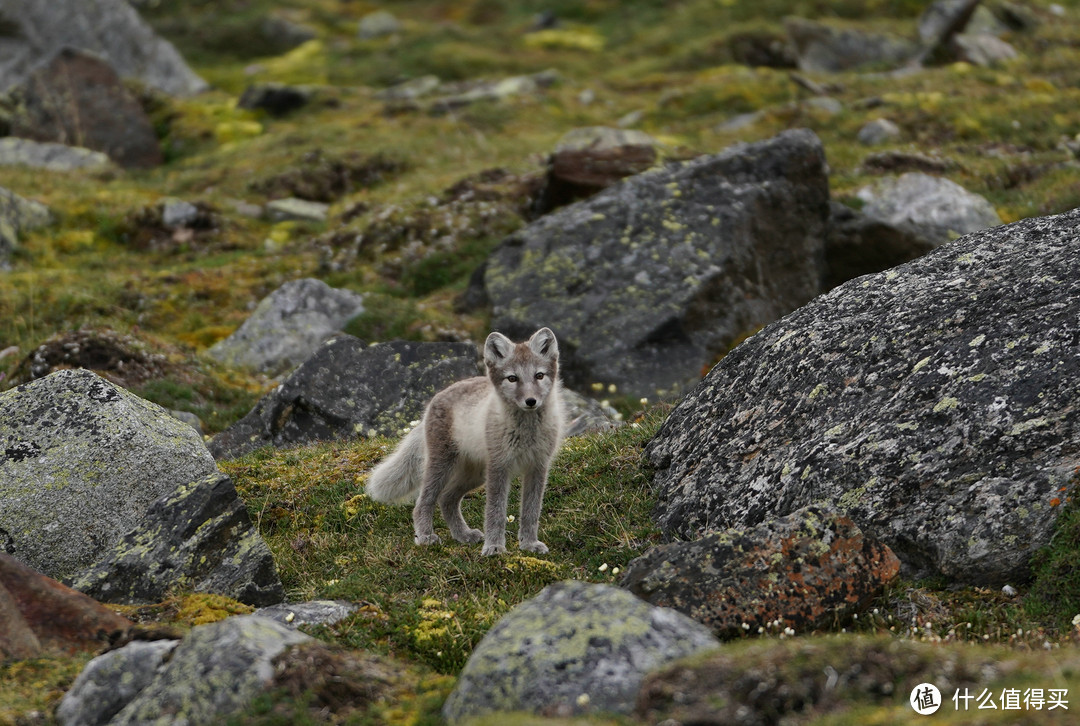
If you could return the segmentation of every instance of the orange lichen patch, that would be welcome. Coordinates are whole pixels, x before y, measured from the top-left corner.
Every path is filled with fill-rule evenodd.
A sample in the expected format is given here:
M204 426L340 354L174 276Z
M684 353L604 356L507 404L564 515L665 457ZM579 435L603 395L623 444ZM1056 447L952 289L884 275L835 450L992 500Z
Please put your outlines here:
M889 547L865 537L849 518L829 509L811 507L752 528L713 533L697 541L663 546L632 562L623 585L654 605L673 607L710 626L719 638L779 629L792 633L831 627L854 616L899 573L899 561Z

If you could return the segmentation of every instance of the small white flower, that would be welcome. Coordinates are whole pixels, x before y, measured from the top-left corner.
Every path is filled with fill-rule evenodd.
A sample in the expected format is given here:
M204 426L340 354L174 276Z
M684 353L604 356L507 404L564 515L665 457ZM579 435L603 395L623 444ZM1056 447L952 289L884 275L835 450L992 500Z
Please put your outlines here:
M647 397L643 397L639 399L639 405L644 406L648 405L648 399Z
M604 563L599 566L598 570L601 572L606 572L608 568L608 563Z
M515 520L515 515L511 514L507 516L507 522L512 524Z
M1072 624L1076 627L1080 627L1080 614L1076 614L1072 620Z
M618 575L621 571L619 567L614 567L611 571L613 575Z
M588 706L591 700L590 696L586 693L582 693L577 697L576 702L579 707L584 708Z
M294 612L290 612L286 614L285 618L284 618L286 623L292 623L295 619L295 614Z

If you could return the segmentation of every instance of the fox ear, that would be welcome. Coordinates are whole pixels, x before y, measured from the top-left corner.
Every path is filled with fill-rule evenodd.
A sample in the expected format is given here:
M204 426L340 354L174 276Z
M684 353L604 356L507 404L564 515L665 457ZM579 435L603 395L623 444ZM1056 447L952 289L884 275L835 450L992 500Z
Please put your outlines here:
M558 357L558 346L556 338L553 332L549 328L545 327L539 330L531 336L527 343L531 350L538 355L554 359Z
M513 348L513 343L505 336L497 332L492 332L486 339L484 350L484 358L486 363L491 364L496 364L509 356Z

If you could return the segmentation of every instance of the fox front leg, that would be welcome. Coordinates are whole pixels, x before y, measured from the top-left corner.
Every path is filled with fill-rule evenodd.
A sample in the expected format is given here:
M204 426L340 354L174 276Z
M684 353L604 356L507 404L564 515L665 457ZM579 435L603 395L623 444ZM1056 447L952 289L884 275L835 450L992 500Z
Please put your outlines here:
M519 546L521 550L542 554L548 552L548 547L538 539L538 525L548 473L546 468L540 468L527 472L522 478L522 496L520 512L519 539Z
M491 466L487 477L486 490L484 544L482 555L489 556L505 553L506 516L510 479L509 471Z

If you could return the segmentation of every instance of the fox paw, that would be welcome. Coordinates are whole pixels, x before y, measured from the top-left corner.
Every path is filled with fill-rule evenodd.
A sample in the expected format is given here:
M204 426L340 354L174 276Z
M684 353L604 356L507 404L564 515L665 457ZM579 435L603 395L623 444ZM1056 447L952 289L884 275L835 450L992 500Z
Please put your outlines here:
M506 549L504 545L490 544L492 545L485 545L482 551L482 556L492 556L506 553Z
M549 550L548 548L544 543L537 540L531 541L524 541L519 544L519 548L522 550L540 554L546 554Z
M473 544L482 542L484 539L484 535L482 531L478 529L468 529L459 537L455 537L460 542Z
M414 540L416 545L427 545L438 544L442 541L439 536L435 534L428 534L426 535L416 535Z

